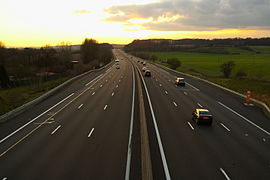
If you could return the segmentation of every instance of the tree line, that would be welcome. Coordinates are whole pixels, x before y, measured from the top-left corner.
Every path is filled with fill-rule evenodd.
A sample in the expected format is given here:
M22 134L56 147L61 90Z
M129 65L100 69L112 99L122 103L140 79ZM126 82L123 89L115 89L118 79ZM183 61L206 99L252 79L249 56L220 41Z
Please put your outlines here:
M81 52L83 63L86 64L90 63L95 65L97 67L103 66L103 65L108 63L112 60L113 56L112 50L113 48L111 44L105 43L100 44L94 39L88 39L86 38L81 46Z
M238 47L243 48L243 49L252 51L252 49L246 46L270 46L270 38L228 38L226 39L211 39L213 40L207 39L181 39L177 40L165 39L157 39L139 40L135 40L131 43L125 46L124 49L126 52L139 51L190 51L192 52L196 48L196 52L201 51L205 51L205 49L203 50L197 48L200 47L219 47L223 46L234 47ZM226 53L228 52L224 52L222 53Z
M59 45L54 47L47 45L43 47L39 48L9 48L5 47L4 43L0 42L0 88L11 88L16 87L22 85L31 85L38 82L43 81L49 80L53 77L57 78L62 77L66 77L78 74L89 70L95 68L102 66L110 62L113 57L112 46L108 44L99 44L96 40L92 39L85 39L81 46L80 50L76 52L71 51L72 44L63 42ZM23 83L27 81L27 84Z

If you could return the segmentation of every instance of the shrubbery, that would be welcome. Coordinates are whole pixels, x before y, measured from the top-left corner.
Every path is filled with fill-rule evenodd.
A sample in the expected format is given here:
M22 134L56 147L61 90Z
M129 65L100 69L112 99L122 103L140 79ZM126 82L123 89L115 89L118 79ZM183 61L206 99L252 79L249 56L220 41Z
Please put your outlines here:
M220 67L221 69L221 73L222 71L224 75L227 79L228 78L231 76L231 73L235 65L234 61L230 61L223 63Z
M177 67L181 66L181 60L180 62L178 58L171 58L167 60L167 63L171 66L169 67L175 70Z

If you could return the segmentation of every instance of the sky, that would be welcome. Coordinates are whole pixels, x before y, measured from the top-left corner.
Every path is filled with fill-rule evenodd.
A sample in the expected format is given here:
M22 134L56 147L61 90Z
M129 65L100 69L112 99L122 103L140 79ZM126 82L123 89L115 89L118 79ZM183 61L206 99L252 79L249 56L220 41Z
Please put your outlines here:
M105 42L115 44L127 44L131 42L135 39L164 38L172 39L195 38L205 38L210 39L217 38L254 37L252 38L270 37L270 0L75 0L0 0L0 41L4 43L6 47L37 47L47 45L56 45L62 42L68 42L72 44L81 44L85 38L93 38L101 43Z

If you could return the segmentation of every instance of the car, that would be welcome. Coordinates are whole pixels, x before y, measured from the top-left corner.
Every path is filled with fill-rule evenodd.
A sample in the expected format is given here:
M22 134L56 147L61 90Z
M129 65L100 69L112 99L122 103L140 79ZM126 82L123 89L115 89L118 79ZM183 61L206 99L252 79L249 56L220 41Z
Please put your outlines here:
M195 109L195 110L192 114L192 118L196 123L196 124L200 125L198 124L206 124L211 125L213 120L213 118L209 111L210 110L204 109Z
M144 74L145 77L151 77L151 71L150 70L146 70Z
M144 72L148 69L145 67L144 67L142 68L142 72Z
M116 69L120 69L120 65L116 65Z
M140 63L139 59L137 62Z
M176 78L175 82L176 86L185 86L185 82L184 78Z
M115 61L115 65L119 65L120 63L120 62L117 58Z
M146 62L143 62L143 65L146 66Z
M141 64L143 64L143 61L141 61Z

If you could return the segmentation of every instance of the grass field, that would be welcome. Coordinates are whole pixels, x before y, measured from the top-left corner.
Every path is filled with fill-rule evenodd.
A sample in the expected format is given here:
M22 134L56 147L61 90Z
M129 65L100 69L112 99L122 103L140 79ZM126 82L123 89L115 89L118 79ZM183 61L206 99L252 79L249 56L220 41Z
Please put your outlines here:
M214 77L222 76L222 73L220 71L220 65L225 62L232 60L234 61L236 65L233 71L234 76L239 70L243 71L247 73L249 78L264 79L270 79L270 47L259 46L257 47L250 47L255 50L253 51L249 51L236 48L229 47L223 48L228 52L232 54L219 54L187 52L150 52L148 53L153 54L160 58L165 60L171 58L175 57L179 59L182 63L182 67L179 68L179 70L188 71L198 72L201 74L208 76L216 76ZM255 51L262 52L258 55Z
M264 102L270 107L270 46L251 46L249 51L241 48L225 47L223 49L219 48L218 51L223 52L229 52L229 54L206 53L186 52L146 52L155 55L160 59L178 58L182 62L182 66L177 68L177 70L199 76L226 87L241 93L244 94L249 89L252 93L252 97L256 99L260 100ZM232 78L227 79L222 77L223 75L220 71L220 65L225 62L233 59L236 65L233 71ZM244 79L235 78L235 74L240 70L246 72L248 76ZM163 65L168 66L166 63L162 63L158 62Z
M43 83L38 86L24 86L16 88L9 89L3 90L0 91L0 115L2 115L7 112L12 110L17 107L21 106L21 105L30 101L34 99L48 91L53 88L67 80L69 78L62 78L58 79L49 81Z

